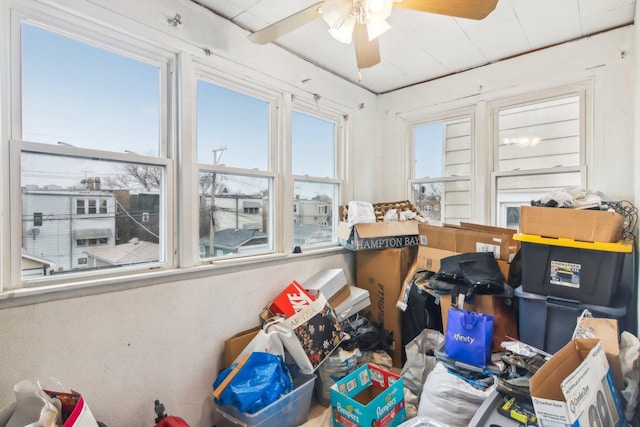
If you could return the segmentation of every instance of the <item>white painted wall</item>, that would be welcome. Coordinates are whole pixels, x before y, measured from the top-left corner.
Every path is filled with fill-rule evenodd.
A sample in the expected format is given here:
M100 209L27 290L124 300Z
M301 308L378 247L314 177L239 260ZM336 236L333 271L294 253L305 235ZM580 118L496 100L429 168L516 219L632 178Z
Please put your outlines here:
M258 314L264 305L293 279L303 282L322 269L343 267L353 284L355 256L348 254L309 259L297 258L286 263L257 269L241 269L235 273L89 296L67 299L0 310L0 409L13 401L13 385L23 379L40 380L52 387L49 377L54 376L67 386L82 392L97 419L112 427L148 427L154 424L154 399L161 399L169 414L183 417L192 427L212 427L214 408L211 397L212 384L223 364L223 344L225 339L238 332L258 325Z
M354 255L350 253L320 257L293 257L288 261L255 268L243 268L231 273L100 294L25 305L14 302L0 310L0 409L13 400L11 387L24 378L45 380L54 375L67 385L83 392L98 419L112 427L153 425L153 400L162 399L169 413L183 417L192 427L210 427L214 421L210 386L222 364L223 341L234 333L257 324L257 314L263 305L292 279L303 281L322 268L344 267L353 280ZM632 59L635 36L633 28L626 28L382 96L378 101L374 96L271 46L255 46L246 41L246 33L184 0L58 0L51 2L75 9L149 37L163 37L193 55L202 55L201 47L208 47L215 54L205 58L220 67L272 85L279 85L301 96L321 95L326 100L353 108L349 175L351 179L347 198L376 201L397 199L407 191L402 171L406 166L404 149L400 144L404 134L396 114L424 108L438 110L449 106L465 106L471 101L483 103L495 97L566 83L585 78L594 79L597 116L592 155L600 160L590 173L596 186L616 198L635 199L633 141L634 132ZM166 25L166 19L180 13L184 25L175 29ZM6 98L0 101L6 113ZM301 84L302 77L312 80Z

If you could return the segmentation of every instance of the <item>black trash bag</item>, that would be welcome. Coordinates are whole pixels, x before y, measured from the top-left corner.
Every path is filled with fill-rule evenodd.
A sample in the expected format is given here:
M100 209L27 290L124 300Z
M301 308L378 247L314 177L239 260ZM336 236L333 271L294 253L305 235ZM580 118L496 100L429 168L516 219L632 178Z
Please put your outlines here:
M345 351L352 351L359 348L362 351L368 351L387 350L391 349L393 342L393 338L391 332L373 324L366 316L356 315L347 319L341 323L342 328L350 337L342 341L341 346Z
M461 293L466 295L468 302L472 303L475 294L485 294L508 298L513 297L513 288L505 280L492 252L474 252L472 253L465 253L443 258L441 262L440 270L430 278L430 287L442 293L450 293L454 295Z
M411 282L406 303L407 307L401 314L402 356L402 362L405 363L406 359L406 355L405 348L412 340L422 333L424 329L430 329L443 333L442 315L439 302L437 297L427 290L430 278L435 273L425 270L420 270L415 272Z

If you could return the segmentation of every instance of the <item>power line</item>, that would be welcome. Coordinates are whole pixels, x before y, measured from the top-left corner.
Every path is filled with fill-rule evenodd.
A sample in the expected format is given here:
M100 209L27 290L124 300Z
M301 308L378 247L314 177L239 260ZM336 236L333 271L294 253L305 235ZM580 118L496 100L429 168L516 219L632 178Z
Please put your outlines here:
M131 220L157 239L159 239L159 236L154 233L141 223L138 221L132 216L129 213L115 197L114 199L116 203L122 210Z

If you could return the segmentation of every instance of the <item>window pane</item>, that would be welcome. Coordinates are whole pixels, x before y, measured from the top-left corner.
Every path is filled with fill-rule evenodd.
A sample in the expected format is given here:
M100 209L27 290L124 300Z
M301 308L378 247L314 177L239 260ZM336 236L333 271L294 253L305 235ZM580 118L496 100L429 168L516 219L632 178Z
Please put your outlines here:
M471 149L472 133L470 116L418 125L414 127L414 178L464 176L471 175Z
M269 124L269 103L204 81L198 81L197 90L197 142L198 162L206 164L223 164L229 166L248 169L268 170Z
M216 257L231 254L263 253L271 250L273 245L270 230L269 194L270 184L269 178L214 173L201 171L199 185L200 209L199 229L201 258Z
M337 199L338 188L337 184L311 182L303 181L294 181L295 193L295 197L293 206L294 218L294 245L303 247L321 243L327 243L335 241L334 236L334 226L336 222L334 219L334 203Z
M325 120L295 111L292 114L292 173L295 175L306 175L320 177L335 178L335 146L336 124L333 122Z
M46 274L65 274L82 271L112 268L164 261L160 231L162 224L160 188L164 179L163 167L42 154L22 153L22 207L23 277ZM34 212L42 213L42 226L34 224ZM142 212L149 212L150 220L143 225L141 220ZM101 212L96 212L96 200L100 200ZM86 258L86 262L79 259Z
M30 141L55 144L60 141L78 147L122 152L128 150L141 154L155 156L159 155L160 103L160 72L158 67L126 57L58 35L27 24L22 24L22 139Z
M459 181L416 183L412 183L412 198L414 204L424 217L431 220L444 222L450 224L458 224L465 221L470 221L471 215L470 180L461 180Z
M498 123L499 135L498 146L499 160L498 171L507 171L544 168L560 166L576 166L580 164L580 96L572 96L564 98L545 101L532 104L501 109L498 114Z

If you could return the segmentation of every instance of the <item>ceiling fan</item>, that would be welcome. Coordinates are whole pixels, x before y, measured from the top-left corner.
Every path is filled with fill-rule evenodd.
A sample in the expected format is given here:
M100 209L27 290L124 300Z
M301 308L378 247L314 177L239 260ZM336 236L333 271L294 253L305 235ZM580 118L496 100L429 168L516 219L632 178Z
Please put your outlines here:
M329 26L329 33L338 41L348 44L354 43L357 65L359 69L367 68L380 63L380 52L377 38L391 27L386 21L393 8L401 8L424 12L477 20L481 20L494 10L498 0L325 0L317 3L249 35L248 39L257 44L267 44L288 33L320 17L324 19Z

